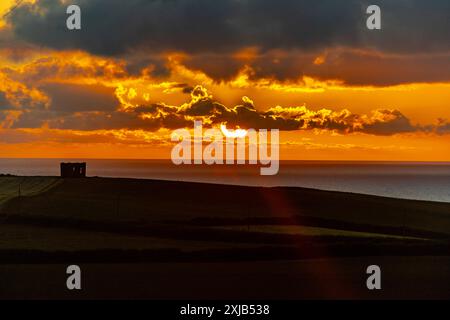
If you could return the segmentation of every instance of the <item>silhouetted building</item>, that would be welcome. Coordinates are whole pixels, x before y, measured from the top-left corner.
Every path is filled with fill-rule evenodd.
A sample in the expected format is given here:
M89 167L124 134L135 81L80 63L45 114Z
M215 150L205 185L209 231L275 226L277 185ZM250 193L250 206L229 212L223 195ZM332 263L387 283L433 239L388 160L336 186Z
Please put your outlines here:
M62 163L60 164L61 170L61 177L66 178L77 178L86 177L86 163Z

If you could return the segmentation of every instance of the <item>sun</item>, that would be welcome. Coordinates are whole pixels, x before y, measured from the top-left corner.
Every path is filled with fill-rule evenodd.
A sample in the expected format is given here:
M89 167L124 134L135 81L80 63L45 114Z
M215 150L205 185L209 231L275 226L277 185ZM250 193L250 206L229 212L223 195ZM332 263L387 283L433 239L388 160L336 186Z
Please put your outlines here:
M220 128L224 136L228 138L244 138L247 134L247 130L243 129L228 130L225 124L221 124Z

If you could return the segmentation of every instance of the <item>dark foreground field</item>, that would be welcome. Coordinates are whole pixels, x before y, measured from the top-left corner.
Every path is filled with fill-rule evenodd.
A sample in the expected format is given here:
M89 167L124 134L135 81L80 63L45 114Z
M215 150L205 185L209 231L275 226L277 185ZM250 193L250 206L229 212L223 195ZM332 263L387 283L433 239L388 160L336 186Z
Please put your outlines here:
M396 199L298 188L260 188L146 180L94 178L65 180L41 177L0 177L0 277L1 281L0 298L201 298L295 299L300 298L450 298L450 204ZM80 264L83 270L83 291L74 293L65 289L65 267L69 264ZM377 263L382 269L382 291L366 290L366 266Z
M34 299L38 298L55 299L93 299L97 298L110 299L195 299L199 300L218 299L232 300L247 299L413 299L433 299L448 298L450 278L450 257L425 256L427 257L368 257L309 259L305 260L211 263L151 263L129 264L82 264L82 291L68 291L65 286L66 276L65 271L66 265L60 264L0 265L0 275L8 275L2 282L1 299L15 299L19 298ZM378 263L383 269L382 291L368 291L365 285L365 266Z

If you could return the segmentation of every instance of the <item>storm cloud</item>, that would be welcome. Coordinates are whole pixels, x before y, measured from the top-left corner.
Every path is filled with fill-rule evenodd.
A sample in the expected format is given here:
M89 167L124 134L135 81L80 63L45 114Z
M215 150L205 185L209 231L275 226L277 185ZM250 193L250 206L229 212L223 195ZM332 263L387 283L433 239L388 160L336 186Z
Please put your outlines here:
M16 9L8 18L17 37L31 43L57 49L82 49L95 54L118 55L137 49L145 49L149 52L180 51L190 53L208 52L219 53L235 51L243 47L255 46L264 51L274 49L286 49L317 50L337 46L373 48L384 52L415 53L446 51L450 49L450 2L446 0L400 0L396 1L380 0L376 2L382 9L382 30L377 33L366 29L366 9L371 3L365 0L349 0L345 1L325 0L316 1L306 0L151 0L98 0L94 1L84 0L75 1L82 9L82 29L77 32L69 32L64 24L66 19L65 6L61 1L39 0L34 5L26 4Z
M190 101L178 106L173 106L162 103L155 103L133 107L125 106L113 111L71 110L71 106L63 112L57 110L52 112L52 105L49 109L41 110L30 110L19 115L8 123L14 122L8 127L17 129L26 128L41 128L45 122L46 127L53 129L80 130L111 130L115 129L157 131L163 128L167 129L188 128L192 127L194 119L203 121L205 127L216 127L223 124L233 127L260 129L278 129L282 131L309 130L324 130L341 134L361 133L380 136L389 136L398 134L413 133L446 134L450 133L450 123L443 119L438 120L437 124L421 125L412 123L410 119L398 110L381 108L373 111L369 114L356 114L346 109L334 110L325 108L317 110L313 110L303 105L287 107L276 106L263 111L258 110L251 99L243 96L241 103L233 107L228 107L215 100L203 86L196 86L192 91Z

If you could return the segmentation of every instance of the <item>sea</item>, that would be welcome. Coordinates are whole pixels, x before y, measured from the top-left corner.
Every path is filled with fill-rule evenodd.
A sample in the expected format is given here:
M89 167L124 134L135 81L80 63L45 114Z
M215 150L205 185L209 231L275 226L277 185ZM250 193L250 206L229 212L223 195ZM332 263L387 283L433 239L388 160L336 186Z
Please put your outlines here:
M300 187L383 196L406 199L423 200L441 202L450 202L450 162L385 162L339 161L281 161L278 175L270 176L260 176L260 165L184 165L176 166L169 160L87 159L0 159L0 174L8 174L24 176L59 176L61 162L87 162L87 176L150 179L168 180L269 187L278 186Z

